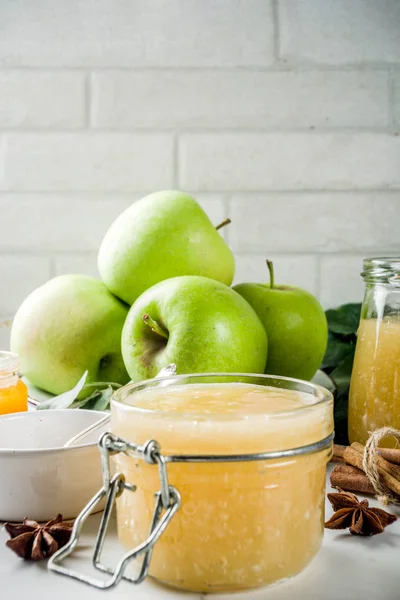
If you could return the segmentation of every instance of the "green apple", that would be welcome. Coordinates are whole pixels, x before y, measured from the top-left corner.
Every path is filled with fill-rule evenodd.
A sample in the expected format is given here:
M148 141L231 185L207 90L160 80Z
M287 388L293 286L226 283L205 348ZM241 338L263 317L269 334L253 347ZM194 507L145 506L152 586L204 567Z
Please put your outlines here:
M98 256L98 267L102 280L111 292L130 305L147 289L162 280L183 275L198 275L208 277L230 285L234 274L234 261L233 254L196 200L187 194L179 191L161 191L149 195L134 203L117 218L107 232L102 242Z
M87 383L98 381L108 381L124 384L130 381L123 362L120 344L122 328L128 312L128 307L112 295L102 282L92 277L83 275L63 275L49 281L34 291L27 297L18 310L13 322L11 334L11 350L19 355L21 372L36 386L54 394L60 394L72 388L84 373L88 369Z
M274 284L274 275L271 261L267 261L270 272L270 284L244 283L233 287L253 307L263 324L268 337L268 359L266 367L266 373L310 380L320 365L326 349L328 332L325 314L319 302L309 293L299 288Z
M130 309L122 334L122 352L126 367L131 378L135 381L153 377L165 366L170 363L176 363L178 374L193 373L228 372L264 373L267 354L267 337L261 322L252 308L241 296L220 282L200 276L182 276L163 281L150 288L140 296Z

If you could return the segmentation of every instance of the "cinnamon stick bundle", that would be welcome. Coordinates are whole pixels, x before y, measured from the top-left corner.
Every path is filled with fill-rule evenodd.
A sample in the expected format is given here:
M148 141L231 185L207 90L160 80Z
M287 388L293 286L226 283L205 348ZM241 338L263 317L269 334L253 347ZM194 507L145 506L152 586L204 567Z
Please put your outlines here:
M374 488L363 471L353 466L342 463L337 465L331 473L330 480L332 487L339 488L344 490L366 494L374 494Z
M343 463L344 461L343 455L346 448L346 446L335 444L334 443L333 449L333 453L330 462L332 462Z
M374 487L364 472L363 467L364 445L355 442L349 446L342 446L334 445L333 462L338 462L331 474L330 480L333 487L355 492L371 494L375 493ZM376 463L377 469L387 487L400 499L400 449L381 449L378 452Z
M394 464L400 465L400 449L379 448L378 453L381 457ZM343 456L344 452L347 447L342 445L334 444L333 449L333 454L331 462L344 462Z

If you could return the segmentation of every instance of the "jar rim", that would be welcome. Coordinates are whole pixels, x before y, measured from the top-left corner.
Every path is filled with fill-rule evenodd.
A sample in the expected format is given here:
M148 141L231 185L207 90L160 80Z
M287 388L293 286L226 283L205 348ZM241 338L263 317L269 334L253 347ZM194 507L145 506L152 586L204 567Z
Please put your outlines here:
M252 414L253 418L267 417L272 419L303 415L305 410L312 411L324 404L333 403L333 396L331 392L322 386L308 381L288 377L263 374L239 373L201 373L197 374L186 374L149 379L136 383L130 383L116 390L111 399L111 405L117 405L125 410L141 415L150 415L177 418L181 419L188 418L204 418L205 412L190 410L178 413L176 411L139 407L126 401L127 399L137 392L149 389L191 383L204 383L206 379L215 381L206 381L205 383L218 383L217 379L224 379L219 383L230 383L225 380L230 378L232 383L248 383L254 385L261 385L272 388L302 392L314 396L315 402L291 409L275 412L262 411ZM209 414L210 420L222 419L227 420L241 420L249 417L244 414L222 412Z
M363 270L361 275L366 282L386 283L399 285L400 279L400 256L387 257L383 256L384 257L375 257L365 258L363 262Z
M19 359L18 355L12 352L8 351L0 351L0 377L8 376L12 373L16 374L19 369Z

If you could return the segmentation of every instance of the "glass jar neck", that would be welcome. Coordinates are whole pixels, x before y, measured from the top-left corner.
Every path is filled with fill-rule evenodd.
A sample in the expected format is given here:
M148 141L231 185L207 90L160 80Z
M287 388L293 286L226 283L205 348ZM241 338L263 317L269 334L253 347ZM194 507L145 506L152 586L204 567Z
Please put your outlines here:
M18 374L19 370L19 359L17 355L11 352L0 351L0 388L4 388L12 386L17 384L19 376Z
M363 262L363 271L361 274L366 284L381 284L400 288L400 257L378 257L376 258L366 258Z

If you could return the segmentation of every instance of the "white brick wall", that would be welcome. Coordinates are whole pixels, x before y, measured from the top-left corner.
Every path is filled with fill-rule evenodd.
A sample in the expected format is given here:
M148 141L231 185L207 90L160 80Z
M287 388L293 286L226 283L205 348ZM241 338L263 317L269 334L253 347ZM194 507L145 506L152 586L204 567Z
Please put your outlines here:
M281 29L282 60L296 64L303 62L337 65L356 65L368 63L400 63L400 1L392 0L278 0Z
M397 125L396 130L399 131L400 127L400 73L397 73L394 78L393 83L393 91L394 109L394 113L395 125Z
M364 286L361 277L354 276L362 272L362 256L342 255L332 255L320 258L320 289L321 287L320 300L324 306L336 306L343 302L351 302L355 299L362 299L364 292Z
M399 221L400 191L396 192L308 193L288 193L232 196L230 202L230 214L232 221L230 228L230 242L235 252L294 252L298 251L318 253L335 252L356 252L373 253L377 248L388 251L399 251Z
M396 0L174 0L68 0L2 0L0 10L0 320L11 317L26 294L49 277L66 272L85 272L96 275L96 250L107 227L118 213L143 194L159 189L181 186L195 195L216 224L229 215L233 223L222 231L237 256L236 281L267 281L266 257L274 259L277 281L302 286L318 296L326 307L362 297L361 265L363 256L400 253L400 2ZM4 347L5 330L0 327L0 342Z
M53 128L70 129L78 129L85 126L85 75L81 73L55 72L50 73L35 71L23 70L21 71L0 71L0 127L7 129L18 128L24 129L37 128L49 129Z
M198 67L263 66L273 63L273 44L274 26L272 16L272 0L120 0L37 0L2 0L1 5L2 34L0 38L0 57L5 66L69 67L184 67L191 66Z
M228 191L244 190L255 191L259 190L350 189L400 188L400 137L381 133L254 133L240 133L189 134L181 136L179 157L181 169L179 183L181 187L210 191L214 189Z
M386 73L357 71L345 72L322 71L316 72L305 72L227 71L193 71L179 72L166 70L161 72L95 72L92 79L93 99L93 110L92 123L95 128L108 128L124 130L135 128L213 128L217 129L274 128L291 129L314 127L379 127L388 125L388 86Z
M43 256L25 256L2 254L0 257L0 279L1 283L0 306L0 314L5 317L14 313L15 309L33 289L44 283L50 276L49 261Z
M3 189L18 191L111 191L138 191L150 189L153 185L155 189L172 186L173 162L173 140L169 134L150 133L133 135L122 133L85 133L6 134L4 141L4 176Z

